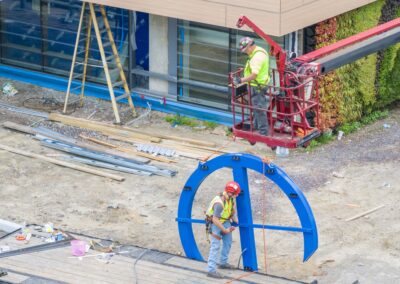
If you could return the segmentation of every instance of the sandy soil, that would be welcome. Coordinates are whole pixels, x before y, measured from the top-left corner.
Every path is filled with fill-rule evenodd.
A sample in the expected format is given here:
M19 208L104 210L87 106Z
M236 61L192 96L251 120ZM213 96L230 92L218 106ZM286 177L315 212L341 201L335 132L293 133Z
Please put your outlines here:
M387 283L400 283L400 193L400 107L391 110L390 116L338 141L311 151L301 149L291 152L288 158L275 157L273 152L263 145L250 146L243 141L237 141L227 147L233 152L250 150L274 158L274 163L286 171L304 192L314 212L319 232L319 249L308 262L302 263L303 247L302 236L295 233L266 231L267 273L307 282L317 279L319 283ZM178 171L177 176L170 178L154 176L145 177L123 174L127 179L123 182L117 182L2 151L0 151L0 218L12 221L43 224L50 221L60 228L181 255L182 251L175 220L179 198L184 183L199 163L185 158L176 158L177 164L167 166ZM262 223L262 211L265 207L267 223L278 225L299 225L292 207L277 187L269 183L265 184L261 176L251 171L249 175L254 222ZM218 142L222 146L228 139L222 126L213 131L207 130L195 130L185 127L173 128L163 120L164 115L153 112L150 117L136 125L142 129ZM203 218L202 213L214 195L222 190L225 182L231 178L231 171L223 170L213 174L202 185L196 197L193 212L193 218ZM56 152L45 148L28 136L0 128L0 143L42 154ZM64 94L34 86L13 82L19 91L18 95L11 98L0 96L0 101L22 106L27 97L51 97L62 100ZM87 117L97 110L91 119L112 122L112 112L109 103L87 98L84 108L76 110L72 116ZM0 123L7 120L30 125L55 126L36 117L12 113L0 108ZM256 230L256 236L260 270L265 272L263 240L261 230ZM197 242L205 257L208 249L203 226L195 226ZM235 230L231 262L236 264L239 260L240 248L239 233ZM346 219L381 205L385 207L367 216L346 223ZM66 128L66 133L77 135L76 129ZM266 200L262 199L266 191Z

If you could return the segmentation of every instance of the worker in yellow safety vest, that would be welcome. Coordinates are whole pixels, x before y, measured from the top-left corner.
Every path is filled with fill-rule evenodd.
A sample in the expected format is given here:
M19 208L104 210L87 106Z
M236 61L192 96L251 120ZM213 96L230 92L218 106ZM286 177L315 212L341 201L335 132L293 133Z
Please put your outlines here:
M253 39L249 37L240 38L239 46L240 50L249 56L245 65L243 77L241 78L235 78L235 84L245 83L249 83L251 90L251 98L252 106L259 109L253 109L253 124L255 129L258 130L261 135L268 135L268 129L267 110L269 102L269 97L266 96L267 86L270 80L269 59L269 55L266 50L256 45Z
M235 267L227 262L232 243L232 233L236 227L232 227L232 222L238 223L237 217L235 213L235 199L240 193L240 188L239 184L233 181L231 181L226 184L224 192L214 198L211 202L206 212L206 216L212 221L210 232L211 236L211 243L208 261L208 272L206 276L216 278L223 278L223 275L217 272L217 261L218 261L218 268L223 269L232 269ZM217 260L220 248L220 242L222 239L222 248L219 261Z

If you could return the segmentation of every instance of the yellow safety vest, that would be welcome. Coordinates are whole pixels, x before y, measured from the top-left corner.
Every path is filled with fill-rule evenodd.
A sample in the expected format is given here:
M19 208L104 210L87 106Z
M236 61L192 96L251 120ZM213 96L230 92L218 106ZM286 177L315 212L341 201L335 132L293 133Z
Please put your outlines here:
M232 198L228 198L225 202L223 202L221 196L223 195L219 195L215 197L211 202L206 213L207 216L213 216L214 212L214 206L216 203L220 203L223 207L223 212L222 210L221 218L218 220L222 223L223 223L231 218L233 210L234 202Z
M244 77L246 77L252 74L250 63L251 60L257 52L261 52L265 54L267 59L263 61L260 69L258 74L257 75L256 79L251 81L249 85L256 86L263 86L267 85L270 79L269 70L269 56L267 52L262 48L257 46L254 50L249 56L244 69Z

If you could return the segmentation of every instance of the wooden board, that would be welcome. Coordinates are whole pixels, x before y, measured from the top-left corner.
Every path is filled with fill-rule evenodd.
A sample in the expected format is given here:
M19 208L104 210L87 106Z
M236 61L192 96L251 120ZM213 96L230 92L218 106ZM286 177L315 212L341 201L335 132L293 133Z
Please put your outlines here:
M17 273L23 273L56 281L60 281L68 283L136 283L136 279L139 283L159 284L160 283L196 283L200 284L217 283L227 283L227 281L246 275L243 280L252 283L287 283L283 280L256 274L247 275L245 271L237 270L231 270L221 271L227 278L221 280L211 279L206 276L207 267L207 263L167 254L165 263L158 263L145 258L153 251L149 250L144 254L141 253L141 259L137 259L121 255L116 255L111 258L108 263L98 260L94 257L86 257L92 255L98 255L99 253L90 249L86 256L80 259L71 255L70 247L63 247L55 249L5 258L0 258L0 268L11 269L14 273L9 279L15 279L10 283L19 283L17 279L22 279ZM28 246L23 242L18 242L12 237L5 240L1 240L0 245L8 244L13 250ZM38 238L32 237L30 245L37 245L42 243ZM82 239L87 241L90 239Z

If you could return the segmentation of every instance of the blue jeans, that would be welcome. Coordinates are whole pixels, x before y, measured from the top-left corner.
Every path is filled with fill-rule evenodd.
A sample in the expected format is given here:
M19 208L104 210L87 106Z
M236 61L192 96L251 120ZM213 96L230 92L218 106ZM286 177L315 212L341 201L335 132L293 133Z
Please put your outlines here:
M222 241L222 249L218 263L217 260L220 250L220 240L211 235L211 243L208 261L208 272L215 272L217 267L217 263L220 264L228 264L228 258L232 243L232 233L226 234L222 234L220 229L216 225L212 224L211 227L211 232L216 235L221 237ZM227 228L231 227L231 222L227 221L223 223L223 227Z

